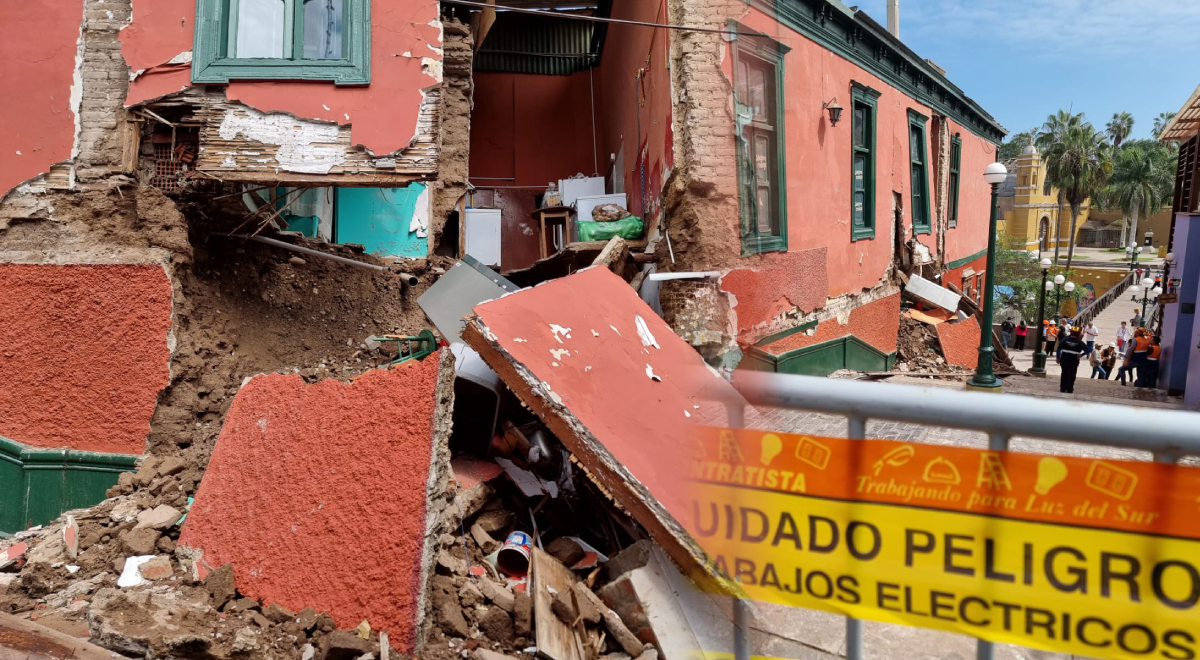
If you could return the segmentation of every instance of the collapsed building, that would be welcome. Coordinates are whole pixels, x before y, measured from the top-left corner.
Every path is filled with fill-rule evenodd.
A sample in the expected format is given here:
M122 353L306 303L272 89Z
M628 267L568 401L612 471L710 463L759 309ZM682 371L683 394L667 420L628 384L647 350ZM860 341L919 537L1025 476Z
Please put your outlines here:
M913 278L979 298L987 240L987 187L976 173L993 160L1003 130L980 106L865 14L832 0L511 2L179 0L149 3L97 0L71 10L39 0L0 7L0 22L23 27L0 60L11 93L0 114L9 131L0 161L0 319L5 328L0 406L0 528L11 555L0 594L11 613L48 607L69 622L86 620L93 641L129 654L304 653L305 643L350 654L387 653L388 643L409 654L433 636L465 654L477 631L508 652L542 635L516 585L473 573L511 532L534 532L494 488L497 436L523 449L506 483L526 499L572 474L573 504L594 509L606 530L554 556L573 569L576 551L614 557L642 542L634 567L645 567L651 540L664 566L696 557L644 467L612 444L633 428L599 427L508 360L520 346L497 344L479 304L599 264L646 305L635 317L573 332L597 339L599 354L649 327L688 348L695 367L750 368L825 375L840 369L888 370L901 350L901 290ZM574 654L641 653L616 622L589 616ZM195 625L139 636L127 632L154 618L151 606L175 608ZM379 538L395 566L384 573L353 545ZM683 425L700 409L679 392L670 404ZM570 362L562 335L552 333L552 370ZM132 601L112 589L125 573L145 592ZM586 297L594 274L582 274L561 295ZM377 625L375 633L339 635L361 620ZM554 539L588 535L561 522ZM669 367L645 365L651 383ZM571 518L551 502L543 515ZM382 509L374 498L403 491ZM163 591L162 578L188 588Z

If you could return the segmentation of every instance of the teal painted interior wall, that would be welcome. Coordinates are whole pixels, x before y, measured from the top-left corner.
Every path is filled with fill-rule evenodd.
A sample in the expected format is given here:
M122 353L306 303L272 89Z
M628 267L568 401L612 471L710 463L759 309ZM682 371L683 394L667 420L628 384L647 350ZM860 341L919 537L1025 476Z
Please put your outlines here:
M410 257L423 258L428 256L428 238L409 231L417 201L426 188L425 184L415 183L405 188L339 188L336 195L334 239L336 243L355 243L364 245L366 252L379 256Z
M93 505L105 499L107 489L116 484L120 473L134 470L138 456L66 450L49 450L30 447L0 436L0 532L11 533L52 521L64 511Z

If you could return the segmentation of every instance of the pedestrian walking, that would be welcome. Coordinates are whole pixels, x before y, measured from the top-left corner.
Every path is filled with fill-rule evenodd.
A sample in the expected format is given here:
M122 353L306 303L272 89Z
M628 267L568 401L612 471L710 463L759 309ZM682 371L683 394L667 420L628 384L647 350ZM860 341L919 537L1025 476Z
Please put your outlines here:
M1060 393L1072 393L1077 375L1078 368L1086 346L1082 339L1082 329L1074 327L1066 338L1060 343L1058 356L1055 361L1061 366Z
M1140 317L1139 308L1134 308L1133 312L1134 316L1130 320L1128 325L1132 328L1136 328L1140 327L1142 322Z
M1001 332L1002 344L1006 349L1010 346L1015 328L1015 326L1012 321L1012 317L1007 317L1001 326Z
M1118 368L1116 380L1124 387L1127 383L1127 376L1132 381L1132 356L1133 342L1127 342L1124 351L1118 355L1122 365Z
M1022 351L1025 349L1025 345L1028 329L1024 320L1022 319L1015 329L1015 350Z
M1104 370L1103 379L1106 380L1113 374L1117 360L1117 350L1115 344L1109 343L1101 352L1101 365Z
M1087 354L1090 356L1093 352L1095 348L1095 344L1099 333L1093 322L1090 321L1084 331L1084 338L1086 345Z
M1096 351L1092 351L1088 356L1089 365L1093 368L1089 379L1104 379L1106 375L1101 361L1100 352Z
M1126 322L1122 321L1116 332L1116 345L1119 350L1124 351L1125 345L1132 336L1132 332Z

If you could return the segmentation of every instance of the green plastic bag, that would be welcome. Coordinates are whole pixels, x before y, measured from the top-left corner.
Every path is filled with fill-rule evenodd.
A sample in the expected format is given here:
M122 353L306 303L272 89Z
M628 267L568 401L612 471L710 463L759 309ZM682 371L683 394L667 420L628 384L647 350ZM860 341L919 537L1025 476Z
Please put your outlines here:
M620 220L608 222L578 221L578 237L581 242L606 241L616 236L631 240L642 238L644 231L644 226L641 219L636 216L630 216Z

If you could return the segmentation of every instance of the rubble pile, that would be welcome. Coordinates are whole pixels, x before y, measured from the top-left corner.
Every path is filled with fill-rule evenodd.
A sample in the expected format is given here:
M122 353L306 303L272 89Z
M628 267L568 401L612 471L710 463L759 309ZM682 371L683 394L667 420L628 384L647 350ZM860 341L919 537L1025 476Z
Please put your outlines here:
M399 656L400 649L380 650L381 636L365 620L357 628L338 630L332 617L309 608L297 612L244 597L235 589L233 568L229 563L201 578L190 550L176 544L200 472L180 460L148 458L137 473L126 473L110 491L111 498L91 508L69 512L50 525L22 532L0 542L0 610L79 636L90 636L92 643L131 657L223 658L294 657L310 660ZM497 461L467 456L454 459L459 468L482 466L489 479L467 488L454 481L454 531L440 536L429 591L432 625L422 656L441 660L464 657L487 660L538 655L539 631L551 629L579 635L582 647L554 660L657 658L657 651L637 638L595 593L604 583L598 580L607 558L645 536L636 523L617 512L577 468L557 442L538 431L538 447L556 456L530 462L528 445ZM536 608L534 567L556 581L543 586ZM557 471L557 478L547 480L532 471L546 474ZM523 539L526 544L514 550L513 539Z

